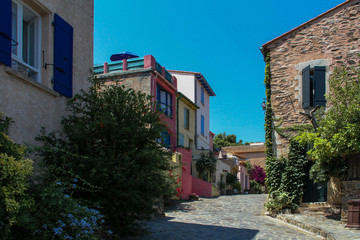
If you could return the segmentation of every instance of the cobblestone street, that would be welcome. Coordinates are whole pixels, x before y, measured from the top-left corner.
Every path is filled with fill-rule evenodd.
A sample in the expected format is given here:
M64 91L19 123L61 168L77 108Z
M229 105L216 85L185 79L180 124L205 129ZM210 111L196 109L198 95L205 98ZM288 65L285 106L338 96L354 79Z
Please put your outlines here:
M168 240L217 239L255 239L259 240L282 239L321 239L321 238L285 224L279 221L263 215L263 204L267 195L242 195L222 196L218 198L208 199L200 199L200 201L184 202L166 211L166 217L155 220L148 223L151 233L141 238L145 240L154 239L160 240L164 239Z

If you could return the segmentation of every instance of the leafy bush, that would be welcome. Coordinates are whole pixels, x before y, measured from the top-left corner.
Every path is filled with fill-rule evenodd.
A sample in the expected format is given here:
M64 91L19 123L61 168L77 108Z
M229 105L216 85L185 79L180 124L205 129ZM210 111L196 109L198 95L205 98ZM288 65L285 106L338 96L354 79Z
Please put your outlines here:
M75 178L79 180L77 188L64 190L80 203L99 210L104 217L105 227L114 232L114 237L139 232L141 220L148 219L155 210L153 206L154 202L166 194L170 188L166 173L170 169L168 160L171 155L170 151L164 149L156 140L161 139L162 133L166 131L166 127L161 120L161 112L155 111L156 105L152 97L139 92L116 85L106 85L98 81L93 81L93 84L88 91L82 91L67 102L67 109L70 115L62 120L63 131L46 133L45 129L37 139L41 145L37 150L38 155L42 157L47 169L46 179L50 182L60 181L64 182Z
M250 180L250 191L251 193L260 194L262 193L261 188L261 187L260 183L257 182L253 180Z
M240 193L242 189L241 183L239 182L235 182L233 185L233 189L239 190L238 191L238 193Z
M16 227L15 236L16 239L77 239L84 239L98 239L103 221L103 217L98 210L90 209L85 206L80 205L70 196L64 193L67 187L62 182L52 183L43 182L31 185L29 193L34 202L30 208L24 209L19 216L19 221ZM74 183L72 188L76 188L76 184Z
M287 192L275 191L270 194L270 200L264 204L265 208L270 211L275 212L279 211L284 208L293 208L294 204L293 205L294 200L294 196L292 196Z
M210 151L209 155L201 154L200 158L196 161L196 169L200 176L203 177L207 175L209 172L211 176L211 174L216 168L216 159L212 154Z
M227 173L226 178L226 185L229 186L233 187L233 186L237 181L237 177L236 175L231 173Z
M360 153L360 87L359 83L360 79L360 66L350 71L343 68L336 68L329 81L330 94L326 96L330 107L323 116L317 116L319 125L316 132L308 131L296 138L304 144L308 144L314 146L309 152L310 158L315 160L315 164L312 167L310 177L317 182L327 182L332 177L346 178L348 164L346 156L356 155Z
M7 239L11 239L11 227L17 223L17 216L21 208L28 208L31 203L31 199L28 198L25 193L29 185L28 180L29 176L33 174L33 162L30 160L25 158L25 147L15 143L9 138L8 133L9 128L12 121L9 117L4 118L3 114L0 112L0 230L1 234L0 238Z

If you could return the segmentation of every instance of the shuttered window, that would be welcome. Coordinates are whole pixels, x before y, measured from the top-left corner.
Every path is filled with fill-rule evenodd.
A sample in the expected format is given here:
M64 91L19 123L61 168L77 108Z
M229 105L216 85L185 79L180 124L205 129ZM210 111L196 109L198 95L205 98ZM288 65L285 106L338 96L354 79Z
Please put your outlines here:
M67 97L72 98L73 67L73 30L72 26L59 16L60 15L55 14L54 21L54 90L62 94Z
M315 66L314 68L310 68L310 66L308 66L302 70L302 91L303 103L302 101L303 108L305 108L317 106L321 106L325 107L326 105L325 92L326 94L326 76L325 78L326 68L323 66Z
M11 31L12 1L10 0L1 0L0 15L0 62L8 66L11 66Z

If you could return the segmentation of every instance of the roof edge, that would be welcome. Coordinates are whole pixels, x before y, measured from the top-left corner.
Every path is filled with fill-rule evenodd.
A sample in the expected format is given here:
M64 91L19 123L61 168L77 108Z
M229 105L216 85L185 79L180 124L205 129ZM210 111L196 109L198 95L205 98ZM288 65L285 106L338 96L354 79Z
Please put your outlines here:
M351 2L357 1L359 0L346 0L346 1L334 7L319 15L298 26L283 34L269 41L262 45L262 49L266 49L268 45L269 45L286 36L298 30L306 25L311 23L332 12L338 9Z

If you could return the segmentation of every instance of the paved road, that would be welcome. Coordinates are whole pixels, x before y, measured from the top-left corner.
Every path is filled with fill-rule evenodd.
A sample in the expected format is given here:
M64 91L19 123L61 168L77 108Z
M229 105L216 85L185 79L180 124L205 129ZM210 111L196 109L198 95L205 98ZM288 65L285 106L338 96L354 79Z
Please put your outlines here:
M297 240L302 239L307 240L320 238L284 224L279 221L266 216L261 215L262 211L262 207L267 195L234 195L232 196L222 196L218 198L208 199L200 199L200 201L184 202L166 211L166 217L149 222L148 224L152 233L141 238L141 239L148 240L154 239L159 240L195 240L205 239L209 240L222 239L229 240L234 239L275 240L286 239Z

